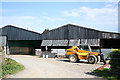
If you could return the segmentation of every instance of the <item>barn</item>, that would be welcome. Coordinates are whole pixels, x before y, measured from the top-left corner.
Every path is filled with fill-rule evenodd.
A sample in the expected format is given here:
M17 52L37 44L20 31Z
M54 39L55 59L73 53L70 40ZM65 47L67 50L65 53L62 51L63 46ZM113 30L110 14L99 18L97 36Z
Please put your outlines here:
M108 42L109 41L110 41L109 44L107 44L107 46L105 45L102 45L106 48L114 48L112 47L114 46L110 46L114 44L110 44L111 42L113 43L113 41L115 46L114 47L117 48L119 47L119 43L118 43L120 40L120 33L116 33L110 32L101 31L93 29L87 28L81 26L70 24L66 24L68 25L64 25L55 29L53 29L46 33L42 34L41 35L42 41L43 39L41 46L48 46L49 51L52 48L57 48L61 49L61 48L65 49L66 47L66 49L72 46L79 46L81 44L85 45L89 45L94 48L99 48L100 46L100 41L102 41L102 44L104 44Z
M79 46L81 44L86 44L92 46L94 48L99 48L101 39L103 42L104 43L109 42L106 40L117 40L116 43L116 45L118 45L117 41L119 41L120 37L120 33L116 33L110 32L101 31L93 29L87 28L81 26L70 24L68 24L51 30L45 33L42 33L42 34L32 31L17 27L16 26L8 25L0 29L1 35L2 36L6 36L7 38L7 51L11 54L33 54L35 53L35 49L41 49L42 51L46 51L46 45L48 51L51 51L51 49L66 49L72 46ZM109 48L113 48L111 47L109 46Z
M24 29L10 25L8 25L0 29L0 31L2 34L2 36L6 36L7 38L7 53L14 54L34 54L35 50L34 52L35 48L38 48L39 50L42 41L41 40L41 34L39 33Z

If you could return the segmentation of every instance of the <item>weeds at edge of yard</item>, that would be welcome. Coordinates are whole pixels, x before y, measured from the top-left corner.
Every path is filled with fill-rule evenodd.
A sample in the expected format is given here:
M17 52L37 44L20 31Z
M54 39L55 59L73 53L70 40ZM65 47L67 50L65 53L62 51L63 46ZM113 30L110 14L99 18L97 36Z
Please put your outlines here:
M118 79L114 76L110 76L110 69L104 68L103 68L99 70L94 70L93 73L95 73L99 76L109 80L116 80Z
M41 58L43 58L43 56L38 57Z
M22 70L24 70L25 67L22 65L18 63L14 60L9 58L5 59L7 60L2 64L2 77L4 77L9 74L14 74Z

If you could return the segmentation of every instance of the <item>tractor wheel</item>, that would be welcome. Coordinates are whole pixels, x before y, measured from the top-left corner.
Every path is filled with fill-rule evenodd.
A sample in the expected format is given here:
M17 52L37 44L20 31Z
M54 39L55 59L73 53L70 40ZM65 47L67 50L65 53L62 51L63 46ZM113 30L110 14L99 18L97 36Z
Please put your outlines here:
M92 55L91 54L88 58L88 63L93 64L94 64L98 61L97 60L96 56Z
M98 63L99 60L98 55L97 57L96 55L97 61Z
M72 53L69 57L70 62L76 63L75 62L79 61L77 55L73 54Z

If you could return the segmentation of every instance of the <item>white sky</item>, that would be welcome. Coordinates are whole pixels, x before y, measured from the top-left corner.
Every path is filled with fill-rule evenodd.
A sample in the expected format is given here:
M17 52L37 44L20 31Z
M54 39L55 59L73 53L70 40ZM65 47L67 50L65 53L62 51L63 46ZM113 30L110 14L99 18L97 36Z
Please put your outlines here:
M2 27L6 25L14 25L20 27L38 32L42 32L43 30L47 28L51 29L59 27L66 24L74 24L81 25L86 27L104 31L117 32L118 32L118 8L117 10L118 5L118 3L117 5L118 0L84 0L84 3L83 0L44 0L45 3L41 3L44 1L42 0L6 0L2 0L2 5L0 11L0 22L2 22L0 25Z

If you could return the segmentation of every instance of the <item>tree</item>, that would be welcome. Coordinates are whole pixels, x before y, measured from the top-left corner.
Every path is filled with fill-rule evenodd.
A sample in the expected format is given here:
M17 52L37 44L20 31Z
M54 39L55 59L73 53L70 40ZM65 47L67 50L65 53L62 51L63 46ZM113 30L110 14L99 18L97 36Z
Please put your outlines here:
M49 32L49 29L46 29L42 32L45 33Z

